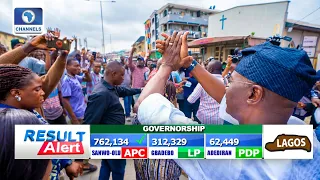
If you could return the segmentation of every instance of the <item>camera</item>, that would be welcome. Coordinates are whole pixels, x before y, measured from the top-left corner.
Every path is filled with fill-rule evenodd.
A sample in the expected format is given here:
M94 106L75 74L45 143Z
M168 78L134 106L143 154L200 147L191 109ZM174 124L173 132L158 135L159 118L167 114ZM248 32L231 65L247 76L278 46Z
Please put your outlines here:
M237 63L241 60L241 57L237 55L233 55L232 58L232 63L236 64Z
M231 56L232 60L232 63L236 64L236 63L240 62L240 61L242 57L242 56L241 52L239 48L236 48L234 51L234 55Z
M277 34L278 35L275 35L271 37L270 37L265 41L267 41L271 43L276 46L280 46L281 42L281 40L284 40L289 42L293 39L291 37L285 36L283 37Z

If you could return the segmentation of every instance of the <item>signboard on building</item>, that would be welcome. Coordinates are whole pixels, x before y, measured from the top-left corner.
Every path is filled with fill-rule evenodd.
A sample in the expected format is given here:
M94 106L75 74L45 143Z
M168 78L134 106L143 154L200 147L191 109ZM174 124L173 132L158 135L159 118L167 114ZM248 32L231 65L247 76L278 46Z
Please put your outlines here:
M309 57L315 57L315 47L311 48L303 48L303 51L304 49L307 53Z
M308 46L312 46L315 47L317 43L317 36L304 36L303 45L304 47Z

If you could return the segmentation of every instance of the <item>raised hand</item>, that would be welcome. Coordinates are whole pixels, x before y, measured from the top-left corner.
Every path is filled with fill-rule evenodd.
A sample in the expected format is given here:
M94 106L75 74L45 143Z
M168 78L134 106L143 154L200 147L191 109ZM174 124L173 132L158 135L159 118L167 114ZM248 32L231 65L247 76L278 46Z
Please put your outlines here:
M185 58L190 59L190 57L186 57L181 60L181 51L183 36L183 32L179 32L179 33L175 31L172 37L167 36L166 40L164 45L160 45L163 47L164 47L164 51L162 60L162 64L172 67L172 70L178 70L183 64Z
M27 45L32 47L34 51L36 49L48 50L53 51L57 49L53 48L48 48L47 43L47 41L51 41L54 40L54 35L51 33L48 33L34 37L31 41L27 43Z
M78 42L77 41L77 37L75 36L76 35L72 36L74 41Z
M62 31L58 28L55 28L53 32L53 33L57 39L58 38L60 37L60 32Z
M89 72L87 69L82 69L82 71L85 75L86 74Z
M179 51L179 56L172 62L170 63L174 63L173 65L171 64L174 70L176 70L180 68L181 67L189 67L192 62L193 58L190 56L188 56L188 51L187 38L188 32L182 33L184 32L179 32L179 34L176 33L178 32L174 32L172 37L171 37L168 35L163 33L162 36L166 39L164 40L157 40L156 43L157 43L156 47L160 53L162 53L164 57L165 55L166 49L171 47L171 46L176 44L172 43L177 41L180 46Z
M77 50L77 44L78 40L76 36L74 35L75 36L71 36L73 37L73 41L75 41L75 45L74 49Z
M52 33L53 31L54 30L50 27L47 28L47 33Z
M135 51L136 53L136 48L134 47L132 47L131 52L132 55Z

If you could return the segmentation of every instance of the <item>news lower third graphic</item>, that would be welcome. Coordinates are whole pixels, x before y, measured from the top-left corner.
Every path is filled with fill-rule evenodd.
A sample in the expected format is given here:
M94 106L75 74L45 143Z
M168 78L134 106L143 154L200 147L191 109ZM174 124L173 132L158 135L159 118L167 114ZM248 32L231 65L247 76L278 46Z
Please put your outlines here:
M265 149L264 154L264 158L269 159L313 159L313 127L308 125L288 125L284 126L278 125L263 125L263 137L264 143L263 145Z
M59 125L15 125L15 159L48 159L55 158L53 159L74 158L89 158L90 156L89 150L90 144L90 126L74 125L61 126Z
M43 12L42 8L15 8L14 11L14 33L17 34L41 34L43 31Z
M20 125L16 125L15 135L15 151L16 159L43 159L47 158L58 159L68 158L115 159L313 159L313 133L312 126L304 125L297 126L293 125L240 125L236 126L190 125L142 126L100 125L42 125L36 126Z

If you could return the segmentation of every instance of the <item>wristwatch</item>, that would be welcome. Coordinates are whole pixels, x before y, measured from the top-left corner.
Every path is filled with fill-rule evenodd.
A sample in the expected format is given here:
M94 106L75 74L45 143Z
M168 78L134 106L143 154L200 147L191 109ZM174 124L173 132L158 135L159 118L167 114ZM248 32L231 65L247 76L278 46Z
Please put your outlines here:
M196 60L193 60L193 61L189 67L185 69L185 71L190 73L196 66L198 63Z

